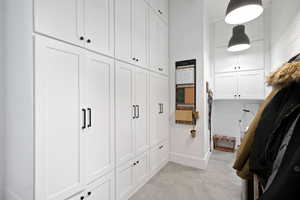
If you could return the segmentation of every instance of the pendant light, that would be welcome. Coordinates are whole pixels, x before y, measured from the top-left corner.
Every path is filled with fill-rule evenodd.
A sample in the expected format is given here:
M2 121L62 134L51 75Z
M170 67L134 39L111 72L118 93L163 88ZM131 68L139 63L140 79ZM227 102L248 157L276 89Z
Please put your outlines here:
M236 52L245 50L249 48L250 48L250 40L248 36L246 35L245 30L245 26L243 25L238 25L233 28L233 35L229 42L228 49L228 51L232 52Z
M225 21L229 24L243 24L245 23L253 20L260 16L263 12L263 7L262 0L230 0L229 4L227 8Z

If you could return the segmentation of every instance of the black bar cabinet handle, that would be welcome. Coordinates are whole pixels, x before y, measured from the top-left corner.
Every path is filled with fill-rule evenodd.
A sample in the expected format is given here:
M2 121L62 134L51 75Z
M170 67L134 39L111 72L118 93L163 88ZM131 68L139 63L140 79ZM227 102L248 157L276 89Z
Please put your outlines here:
M83 124L82 129L86 129L86 109L82 109L83 115Z
M137 117L135 118L139 118L140 116L140 112L139 105L136 105L137 111Z
M133 105L133 119L136 119L136 105Z
M87 127L89 128L92 127L92 112L91 108L86 109L88 110L89 114L89 123Z

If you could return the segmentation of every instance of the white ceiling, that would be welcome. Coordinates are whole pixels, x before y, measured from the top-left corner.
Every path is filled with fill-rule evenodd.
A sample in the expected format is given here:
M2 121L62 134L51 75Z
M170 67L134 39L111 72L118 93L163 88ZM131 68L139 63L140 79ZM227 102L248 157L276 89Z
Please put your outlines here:
M211 21L216 21L225 18L225 14L227 6L230 0L207 0L208 5L209 19ZM269 4L272 0L263 0L263 4L265 5Z

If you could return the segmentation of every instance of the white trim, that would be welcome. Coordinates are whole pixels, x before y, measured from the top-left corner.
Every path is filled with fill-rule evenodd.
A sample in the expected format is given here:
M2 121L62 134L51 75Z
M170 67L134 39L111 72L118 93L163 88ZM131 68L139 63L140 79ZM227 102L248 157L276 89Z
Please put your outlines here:
M201 158L178 153L170 152L170 161L176 163L200 169L206 169L208 164L209 159L211 154L211 152L207 152L203 159Z

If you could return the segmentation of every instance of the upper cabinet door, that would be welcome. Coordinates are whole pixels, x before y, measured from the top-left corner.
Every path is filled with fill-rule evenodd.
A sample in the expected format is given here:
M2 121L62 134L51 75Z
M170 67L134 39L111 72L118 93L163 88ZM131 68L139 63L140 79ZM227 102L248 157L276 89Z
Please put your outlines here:
M133 26L133 19L132 10L133 6L132 4L133 0L115 0L115 37L116 41L115 45L116 45L115 49L116 55L117 58L131 63L136 62L132 59L134 59L133 50Z
M36 32L44 34L62 40L79 45L84 45L84 42L79 38L85 36L82 29L83 25L82 16L82 1L78 0L34 0L34 28Z
M49 39L36 37L35 40L35 104L35 116L36 162L36 199L51 200L64 199L79 192L82 188L84 183L84 155L82 149L84 149L83 135L81 129L83 123L80 117L82 115L81 110L82 106L80 100L80 85L79 74L82 69L83 59L82 53L79 48Z
M168 139L169 131L169 100L168 96L169 92L168 87L168 78L164 77L160 77L159 82L160 87L159 90L160 91L159 98L159 102L161 105L160 112L158 116L158 130L159 142L161 142L167 139Z
M149 34L149 64L151 68L158 71L158 70L160 63L161 57L160 59L161 54L160 56L161 48L160 50L161 44L159 44L160 38L160 31L161 25L159 19L156 14L152 11L150 11L149 14L149 23L150 21L149 29L150 27Z
M238 59L238 69L241 70L251 70L264 69L264 45L264 41L257 41L251 43L251 47L247 50L244 51L239 54Z
M134 139L134 132L133 121L136 117L137 113L133 103L134 93L133 88L134 72L134 68L127 64L119 62L117 62L116 71L116 92L115 90L116 96L116 157L118 165L131 159L132 159L135 154Z
M244 99L264 99L265 97L265 93L264 74L264 70L259 70L255 71L251 71L239 72L238 75L238 84L239 98Z
M133 39L134 47L134 56L136 59L136 64L140 65L145 66L148 64L147 47L148 47L147 42L147 35L148 27L147 29L148 23L148 6L144 0L133 0L134 4L133 3L134 9L133 8L134 22L134 32L133 30L134 37L133 35L134 41Z
M84 0L85 4L84 3L85 23L85 32L87 48L104 54L113 56L114 52L114 28L113 24L114 14L113 15L114 9L113 0Z
M137 117L135 121L135 132L136 154L140 154L144 152L148 149L149 145L148 138L148 72L143 70L136 70L135 75L134 88L135 86L135 103L138 107L137 108Z
M160 52L159 56L160 60L159 64L160 64L158 69L160 73L161 72L165 74L168 74L169 58L169 52L168 43L169 45L168 38L168 28L167 24L166 24L162 21L160 21L159 26L159 40L158 44L160 45Z
M218 99L231 99L238 98L238 83L236 71L232 73L224 73L215 75L215 98Z
M221 47L219 48L215 48L215 73L228 72L236 71L238 64L237 60L237 56L235 53L227 51L227 47Z
M83 78L86 84L85 89L84 87L86 101L85 102L85 106L87 110L87 131L85 135L86 141L86 168L88 181L91 182L113 169L114 165L114 103L114 63L113 59L91 53L86 53L85 73L83 74Z

